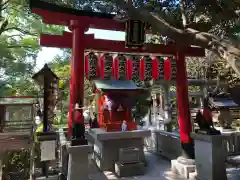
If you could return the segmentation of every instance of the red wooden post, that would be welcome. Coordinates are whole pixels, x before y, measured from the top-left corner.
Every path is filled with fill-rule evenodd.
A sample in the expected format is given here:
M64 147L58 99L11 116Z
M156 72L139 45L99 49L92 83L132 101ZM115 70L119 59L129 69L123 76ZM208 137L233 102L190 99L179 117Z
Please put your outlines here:
M71 23L70 27L72 31L73 35L72 40L72 54L71 75L72 87L70 90L70 101L71 99L70 110L71 116L72 118L73 109L75 104L78 103L79 107L83 107L84 95L84 48L85 50L84 43L84 33L85 29L84 25L85 24L78 21L71 21ZM81 111L81 118L83 118L83 114ZM71 128L69 126L69 128L71 132Z
M74 96L73 91L73 70L72 65L73 67L73 62L70 62L70 76L71 74L70 81L70 103L69 107L68 120L68 136L71 137L72 135L72 129L73 117L72 119L73 115L73 106L74 102L73 104L73 99L76 99L72 96Z
M176 62L176 66L177 70L176 75L177 98L178 110L178 119L180 130L180 138L183 152L183 156L186 158L194 159L194 148L192 143L192 139L190 138L190 134L192 130L191 120L190 113L189 105L188 92L188 85L187 74L186 69L185 58L184 54L180 53L177 53Z

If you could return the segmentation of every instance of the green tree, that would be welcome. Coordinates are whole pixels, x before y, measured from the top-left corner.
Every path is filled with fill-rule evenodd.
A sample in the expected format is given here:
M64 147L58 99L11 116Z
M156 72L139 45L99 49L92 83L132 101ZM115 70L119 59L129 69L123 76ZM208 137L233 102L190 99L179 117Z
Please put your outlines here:
M40 33L44 32L55 33L60 33L63 29L63 27L44 25L39 17L35 15L30 13L28 7L28 2L25 0L1 0L0 3L0 56L1 60L0 65L0 88L1 96L20 94L25 95L32 95L36 93L36 89L34 87L34 83L32 82L31 77L34 72L34 67L36 66L36 62L37 54L41 49L39 45L39 37Z
M49 63L50 68L53 70L60 79L59 84L59 86L62 92L61 93L61 99L63 102L63 108L64 112L68 112L69 101L70 93L70 64L71 54L71 50L67 49L65 49L64 51L63 49L63 53L64 54L55 56L53 60ZM91 94L92 93L91 89L91 85L89 81L86 79L85 78L84 87L84 93L85 97Z
M112 13L117 13L116 19L120 21L124 21L130 18L144 21L149 24L149 29L150 29L157 34L165 37L166 43L170 41L175 43L181 47L193 45L199 46L205 48L230 64L230 65L239 76L240 73L240 58L239 29L240 25L239 24L240 4L239 0L220 0L216 1L212 0L207 1L203 0L173 0L155 1L149 0L145 1L141 0L134 0L133 5L129 5L125 0L104 0L100 1L88 0L89 1L81 0L59 0L55 3L73 7L77 9L84 9Z

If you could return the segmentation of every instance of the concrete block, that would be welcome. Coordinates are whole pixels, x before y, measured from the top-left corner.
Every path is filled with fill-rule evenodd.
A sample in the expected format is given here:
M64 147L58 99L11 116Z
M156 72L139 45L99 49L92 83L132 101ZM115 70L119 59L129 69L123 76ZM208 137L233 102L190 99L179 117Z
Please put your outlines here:
M184 178L188 179L189 178L189 174L193 172L195 172L195 165L188 165L180 163L176 160L171 160L171 166L172 172L178 174Z
M120 177L127 177L140 175L144 175L145 171L145 167L144 163L141 162L137 163L126 164L122 164L118 162L116 162L115 165L115 173Z

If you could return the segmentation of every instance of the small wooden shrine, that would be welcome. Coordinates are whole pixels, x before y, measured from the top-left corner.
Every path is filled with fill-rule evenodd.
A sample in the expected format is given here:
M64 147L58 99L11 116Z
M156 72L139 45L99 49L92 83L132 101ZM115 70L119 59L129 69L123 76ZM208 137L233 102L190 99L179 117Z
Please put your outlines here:
M137 123L133 121L132 112L132 105L134 105L135 100L144 93L148 93L148 91L144 89L138 88L132 81L124 80L95 80L93 82L96 101L96 112L98 112L98 120L100 127L105 129L107 132L114 131L121 131L121 126L124 119L127 123L127 130L136 130L137 126Z

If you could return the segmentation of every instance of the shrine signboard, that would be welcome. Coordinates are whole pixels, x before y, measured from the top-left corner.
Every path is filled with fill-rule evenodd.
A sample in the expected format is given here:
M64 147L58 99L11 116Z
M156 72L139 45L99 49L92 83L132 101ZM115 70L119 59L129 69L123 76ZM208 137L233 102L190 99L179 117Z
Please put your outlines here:
M125 43L126 47L142 47L144 45L145 39L145 23L138 20L128 20L126 23L126 38Z

